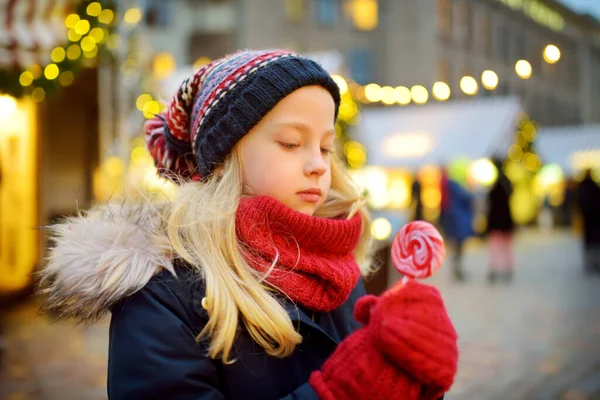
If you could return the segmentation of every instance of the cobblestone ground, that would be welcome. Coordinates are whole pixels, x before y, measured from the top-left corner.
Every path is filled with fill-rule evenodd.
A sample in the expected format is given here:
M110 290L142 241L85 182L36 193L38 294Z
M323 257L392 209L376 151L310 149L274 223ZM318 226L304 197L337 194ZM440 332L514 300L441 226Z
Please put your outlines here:
M489 286L485 279L487 266L485 245L472 245L464 258L469 280L464 283L455 283L450 278L450 269L443 270L429 282L440 288L460 337L461 358L456 382L446 399L504 399L565 399L569 400L600 399L600 276L585 275L582 271L580 250L577 240L568 234L539 235L529 232L519 236L517 243L517 268L514 282ZM37 303L28 303L14 308L4 319L6 348L0 371L0 399L20 400L37 399L62 400L80 399L84 400L105 399L107 339L107 320L91 328L74 327L66 323L49 324L44 318L36 317Z
M465 263L469 278L465 283L457 284L450 279L450 270L443 270L431 280L442 292L458 332L461 354L458 377L447 399L570 399L600 399L600 275L591 276L583 273L581 252L579 242L568 234L541 235L528 233L519 237L516 255L516 275L512 283L490 285L486 282L487 260L485 246L467 253Z

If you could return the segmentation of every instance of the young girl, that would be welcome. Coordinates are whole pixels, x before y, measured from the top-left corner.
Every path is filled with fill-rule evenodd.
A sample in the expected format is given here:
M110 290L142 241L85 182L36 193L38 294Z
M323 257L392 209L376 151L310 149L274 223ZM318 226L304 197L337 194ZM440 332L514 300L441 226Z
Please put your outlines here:
M317 63L286 51L243 51L208 64L183 83L166 112L146 124L147 145L161 174L181 184L176 198L169 204L146 204L138 207L106 206L54 227L56 241L42 279L48 297L44 309L56 315L91 322L111 311L108 375L108 394L111 399L437 399L451 387L457 366L457 337L437 289L414 282L388 291L380 297L366 296L359 276L368 272L369 219L360 195L334 156L335 121L341 97L337 85Z

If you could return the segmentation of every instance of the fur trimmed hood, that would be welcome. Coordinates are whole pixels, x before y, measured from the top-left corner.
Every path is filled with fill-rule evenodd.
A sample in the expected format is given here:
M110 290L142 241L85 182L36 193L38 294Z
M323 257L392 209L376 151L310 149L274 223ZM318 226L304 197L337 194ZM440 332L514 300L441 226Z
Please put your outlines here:
M166 224L163 219L165 205L157 208L156 204L147 203L133 206L125 204L110 204L96 207L81 215L67 219L62 223L49 227L53 247L49 251L48 264L39 272L40 284L40 293L44 295L44 300L40 311L56 318L72 318L81 323L88 324L95 322L106 314L115 303L141 289L155 274L165 269L175 275L172 256L173 251L166 235Z

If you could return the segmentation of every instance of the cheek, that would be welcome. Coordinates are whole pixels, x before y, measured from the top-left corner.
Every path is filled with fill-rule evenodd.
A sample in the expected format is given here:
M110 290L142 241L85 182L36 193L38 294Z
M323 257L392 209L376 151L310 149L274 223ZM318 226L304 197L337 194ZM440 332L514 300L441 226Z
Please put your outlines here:
M294 181L289 164L275 155L268 157L254 157L245 159L244 165L243 180L244 185L250 189L252 194L257 196L266 195L277 198L281 194L286 192L286 188L290 183Z

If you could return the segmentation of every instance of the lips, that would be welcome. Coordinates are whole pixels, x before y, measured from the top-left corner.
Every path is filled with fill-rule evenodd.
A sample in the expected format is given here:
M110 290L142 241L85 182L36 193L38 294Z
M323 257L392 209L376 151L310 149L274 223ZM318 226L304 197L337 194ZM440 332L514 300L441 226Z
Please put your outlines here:
M318 188L312 188L303 191L297 192L297 194L301 199L302 201L310 203L318 203L320 200L322 195L322 191Z
M311 188L303 191L297 193L299 194L312 194L321 196L322 195L322 191L318 188Z

